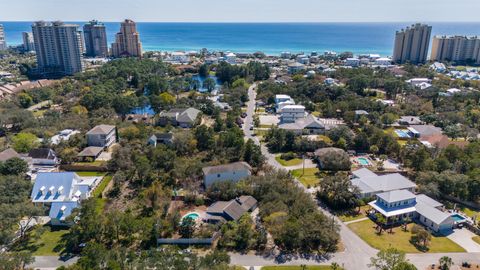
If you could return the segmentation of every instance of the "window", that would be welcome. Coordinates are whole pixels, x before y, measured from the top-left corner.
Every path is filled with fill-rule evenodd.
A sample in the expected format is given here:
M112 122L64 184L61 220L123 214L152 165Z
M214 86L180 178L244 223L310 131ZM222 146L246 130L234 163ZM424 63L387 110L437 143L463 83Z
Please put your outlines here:
M217 174L217 178L221 177L221 174Z

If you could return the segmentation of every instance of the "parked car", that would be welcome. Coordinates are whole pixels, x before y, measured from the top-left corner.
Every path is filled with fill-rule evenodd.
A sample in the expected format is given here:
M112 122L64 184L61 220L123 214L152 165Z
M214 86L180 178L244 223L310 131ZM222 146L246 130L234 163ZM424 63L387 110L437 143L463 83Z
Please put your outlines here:
M247 117L247 113L243 112L241 115L242 119L243 118Z

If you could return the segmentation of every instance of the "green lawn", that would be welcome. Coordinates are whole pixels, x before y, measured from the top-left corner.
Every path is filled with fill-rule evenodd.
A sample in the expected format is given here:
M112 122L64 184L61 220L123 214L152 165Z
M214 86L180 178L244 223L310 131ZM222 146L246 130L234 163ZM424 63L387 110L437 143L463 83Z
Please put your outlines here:
M312 265L307 265L306 268L302 268L302 266L265 266L260 269L263 270L304 270L302 269L311 270L327 270L331 269L331 267L327 265L314 266Z
M298 165L302 163L302 159L298 158L296 158L289 160L285 160L280 157L282 155L277 155L275 158L275 160L281 164L283 166L293 166Z
M18 245L14 247L14 250L19 251L28 251L32 252L34 256L58 256L62 252L64 248L61 242L62 237L68 233L68 230L60 229L53 229L49 226L45 226L36 228L29 232L29 239L28 243L23 243Z
M480 244L480 236L476 236L472 238L472 240L479 244Z
M298 169L291 171L291 174L295 177L305 186L313 186L317 185L320 181L320 180L316 174L317 173L319 172L318 168L305 168L305 174L303 174L303 169Z
M477 211L473 209L466 207L460 207L462 212L464 212L467 216L472 218L476 216L478 217L476 218L480 218L480 211Z
M83 177L89 177L100 176L104 176L107 174L104 172L95 172L84 171L80 172L75 172L78 176Z
M378 249L385 249L390 247L394 247L407 253L417 253L422 252L410 243L411 235L410 230L413 224L409 225L407 232L404 232L401 227L394 228L392 233L384 232L380 235L376 234L375 223L369 219L367 220L361 221L349 224L348 227L352 230L371 246ZM465 250L461 247L446 237L440 237L432 236L432 238L428 252L436 253L451 252L465 252Z
M367 205L360 207L360 212L357 212L358 208L357 207L348 212L340 213L336 214L339 218L341 221L346 222L355 220L363 218L367 216L366 213L366 211L371 207Z
M106 164L106 161L95 161L91 162L76 162L72 163L72 165L83 166L102 166Z
M257 127L260 128L268 129L273 128L271 127L276 125L261 124Z

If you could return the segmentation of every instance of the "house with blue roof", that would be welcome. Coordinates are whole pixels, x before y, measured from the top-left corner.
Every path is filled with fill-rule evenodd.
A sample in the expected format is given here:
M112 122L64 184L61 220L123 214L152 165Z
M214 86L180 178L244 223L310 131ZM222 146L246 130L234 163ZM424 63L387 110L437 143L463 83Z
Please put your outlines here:
M51 219L51 225L66 225L65 220L72 212L75 208L79 207L81 201L91 196L91 193L101 179L102 178L93 178L83 179L73 172L40 172L37 176L31 195L32 203L50 206L49 216Z

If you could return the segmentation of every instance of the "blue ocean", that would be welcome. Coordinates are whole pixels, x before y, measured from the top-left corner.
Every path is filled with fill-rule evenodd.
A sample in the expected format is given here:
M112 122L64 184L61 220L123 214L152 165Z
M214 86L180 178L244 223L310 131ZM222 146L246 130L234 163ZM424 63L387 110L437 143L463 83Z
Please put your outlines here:
M262 51L268 54L277 55L283 51L289 51L293 53L303 52L308 53L313 51L322 52L329 50L340 52L351 51L356 54L367 53L376 53L386 57L392 54L395 31L410 25L411 23L261 23L141 23L137 25L144 51L155 51L198 50L205 48L212 50L228 50L236 52L251 52ZM432 35L480 35L480 22L472 23L428 23L433 26ZM22 43L21 32L26 31L31 31L31 22L0 22L5 28L7 44L13 45ZM107 28L108 42L113 42L115 33L119 30L120 23L112 22L105 23ZM85 24L82 22L73 22L81 25Z

